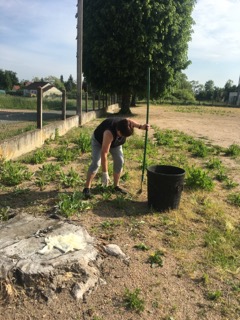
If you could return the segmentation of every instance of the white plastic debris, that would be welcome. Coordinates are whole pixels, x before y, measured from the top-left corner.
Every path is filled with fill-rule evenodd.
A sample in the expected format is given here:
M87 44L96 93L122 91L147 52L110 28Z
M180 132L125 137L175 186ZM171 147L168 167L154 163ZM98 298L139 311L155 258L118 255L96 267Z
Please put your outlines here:
M65 253L76 250L82 250L86 247L86 243L83 237L79 235L72 233L68 234L55 236L50 236L45 238L45 242L46 244L42 249L37 252L40 254L47 254L53 250L53 248L59 249L61 251Z

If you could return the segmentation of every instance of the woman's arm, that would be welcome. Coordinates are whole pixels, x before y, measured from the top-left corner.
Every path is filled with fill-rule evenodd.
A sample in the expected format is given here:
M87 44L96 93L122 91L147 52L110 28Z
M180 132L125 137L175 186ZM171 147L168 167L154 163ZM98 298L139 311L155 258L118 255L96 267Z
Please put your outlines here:
M101 153L101 160L102 172L108 172L108 160L107 158L111 144L113 140L113 136L111 132L112 131L106 130L103 135L103 139Z
M136 128L144 130L147 130L151 127L150 126L149 124L143 124L143 125L133 120L128 118L127 120L130 121L134 129L135 128Z

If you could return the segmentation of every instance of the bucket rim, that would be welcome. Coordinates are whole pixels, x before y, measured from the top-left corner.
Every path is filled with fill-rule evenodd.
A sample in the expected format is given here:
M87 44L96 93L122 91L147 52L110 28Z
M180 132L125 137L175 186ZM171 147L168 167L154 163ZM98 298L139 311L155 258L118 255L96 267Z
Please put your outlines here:
M152 173L157 174L169 176L174 176L179 175L177 176L183 175L185 174L185 170L182 168L176 166L168 165L152 165L148 167L147 166L147 171ZM153 171L153 167L154 169L158 168L168 168L175 169L179 171L178 173L171 173L157 172L154 170Z

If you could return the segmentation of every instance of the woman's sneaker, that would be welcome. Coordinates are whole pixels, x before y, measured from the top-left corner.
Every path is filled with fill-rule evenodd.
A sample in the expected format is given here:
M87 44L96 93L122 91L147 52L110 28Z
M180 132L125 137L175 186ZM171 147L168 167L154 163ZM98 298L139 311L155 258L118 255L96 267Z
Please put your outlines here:
M91 199L92 197L91 193L90 188L84 188L83 190L83 194L85 199Z
M114 186L114 191L117 192L121 193L126 195L127 193L127 192L118 186L116 186L115 188Z

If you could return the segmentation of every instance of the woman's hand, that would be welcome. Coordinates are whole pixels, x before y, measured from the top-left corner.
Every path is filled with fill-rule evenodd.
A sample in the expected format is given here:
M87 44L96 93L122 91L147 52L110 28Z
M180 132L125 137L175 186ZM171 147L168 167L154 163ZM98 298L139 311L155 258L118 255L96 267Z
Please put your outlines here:
M102 185L106 187L108 186L110 182L110 178L109 177L108 172L103 172L102 175Z
M145 130L149 130L150 126L149 124L143 124L145 125L141 125L140 124L139 129Z

